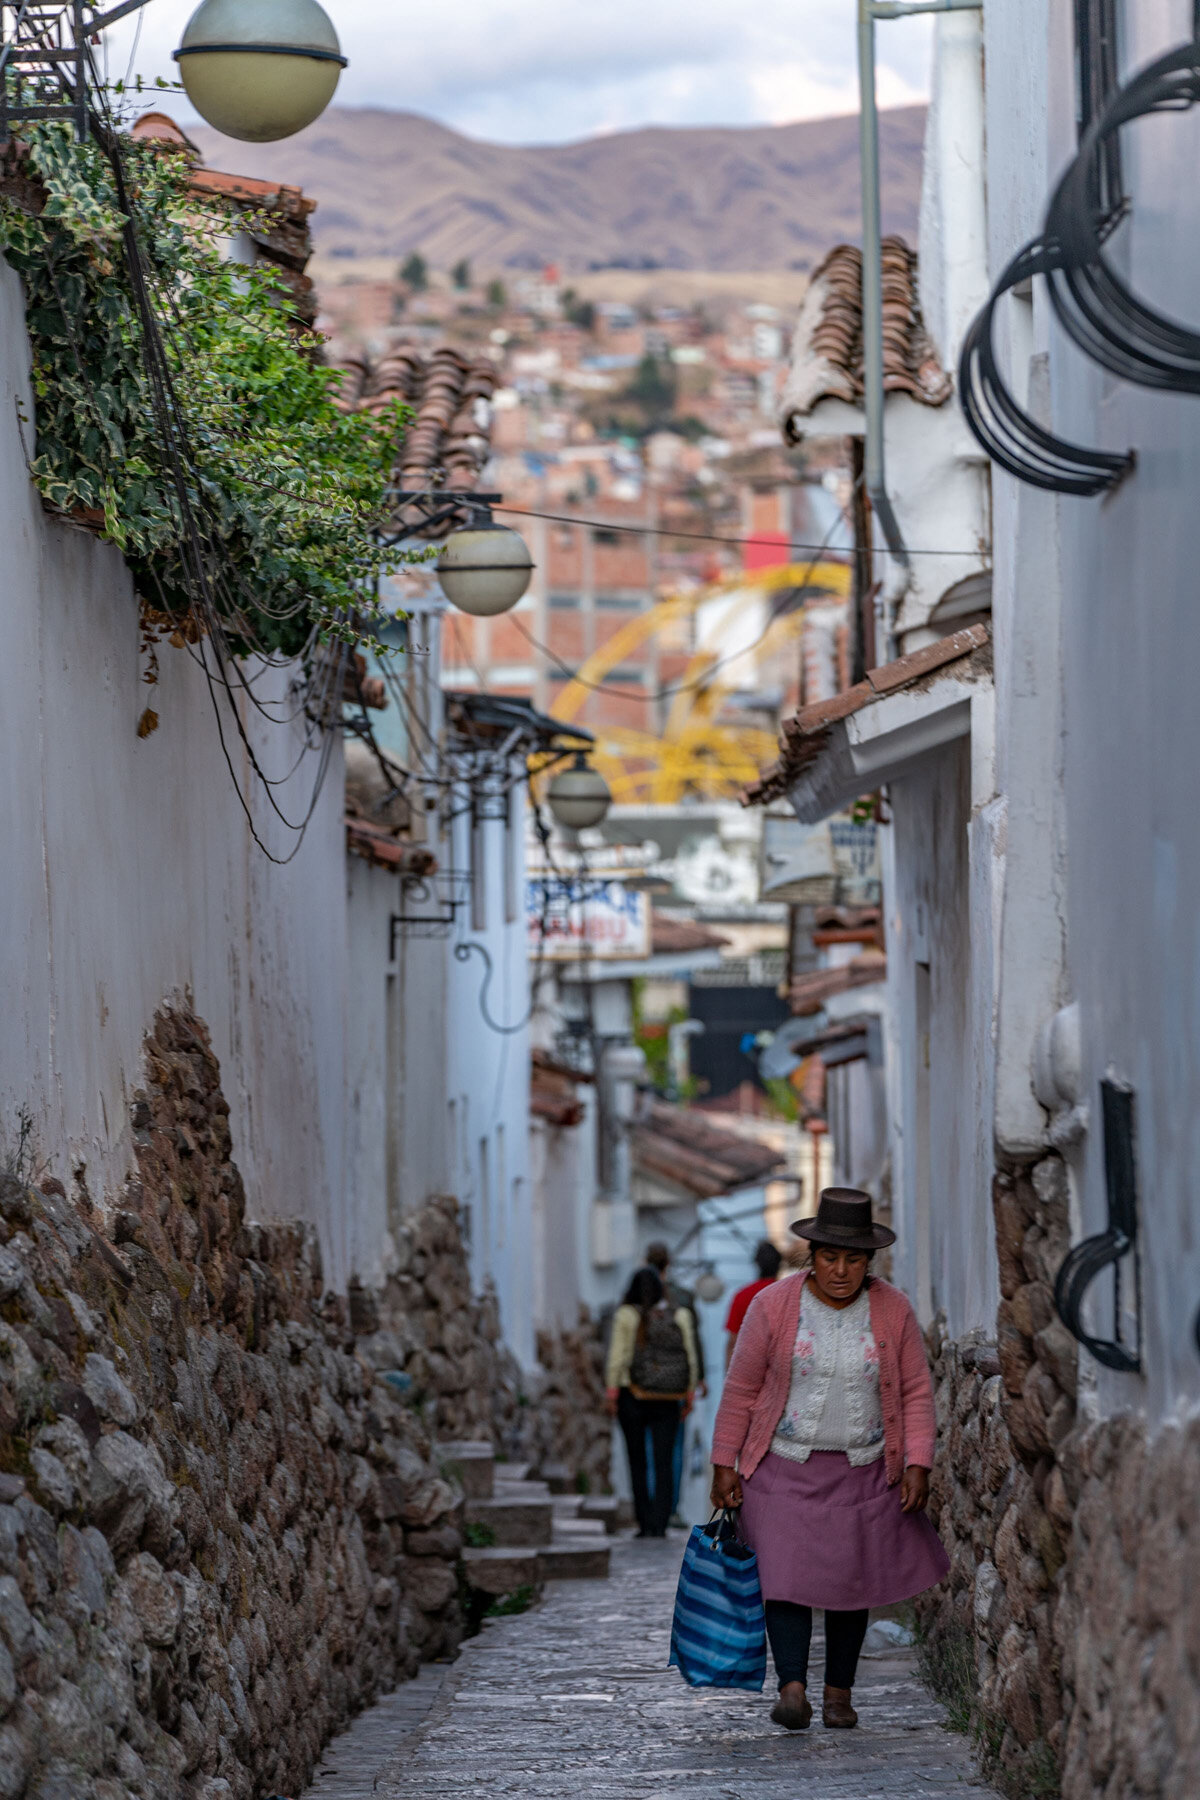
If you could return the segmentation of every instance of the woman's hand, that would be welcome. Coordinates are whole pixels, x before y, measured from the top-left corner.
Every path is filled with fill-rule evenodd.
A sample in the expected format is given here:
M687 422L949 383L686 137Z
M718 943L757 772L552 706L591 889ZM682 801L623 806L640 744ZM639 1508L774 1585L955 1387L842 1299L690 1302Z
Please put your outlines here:
M618 1411L619 1390L615 1388L606 1389L605 1402L605 1411L608 1417L616 1418Z
M687 1418L693 1410L694 1402L694 1390L689 1390L680 1404L680 1414L681 1420Z
M901 1484L901 1509L904 1514L923 1511L927 1507L929 1496L929 1472L926 1468L916 1465L910 1465L905 1470Z
M714 1466L710 1499L714 1509L739 1508L743 1501L742 1486L739 1474L733 1467Z

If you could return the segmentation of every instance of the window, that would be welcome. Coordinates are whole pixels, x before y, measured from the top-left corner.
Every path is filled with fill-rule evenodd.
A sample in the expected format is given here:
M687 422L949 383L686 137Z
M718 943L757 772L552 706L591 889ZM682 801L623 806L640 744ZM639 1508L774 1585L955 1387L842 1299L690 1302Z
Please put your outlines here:
M1075 0L1077 124L1081 136L1119 85L1119 73L1116 17L1118 0ZM1114 133L1104 145L1097 174L1099 186L1098 203L1102 214L1117 214L1125 207L1119 135Z
M614 529L602 527L594 527L592 533L592 540L595 545L615 546L621 542L621 533Z
M566 610L577 609L582 602L579 593L557 592L551 592L548 597L548 605L551 610Z
M605 610L621 610L638 611L649 608L651 603L649 597L639 590L627 590L605 591L597 594L595 601L597 608Z

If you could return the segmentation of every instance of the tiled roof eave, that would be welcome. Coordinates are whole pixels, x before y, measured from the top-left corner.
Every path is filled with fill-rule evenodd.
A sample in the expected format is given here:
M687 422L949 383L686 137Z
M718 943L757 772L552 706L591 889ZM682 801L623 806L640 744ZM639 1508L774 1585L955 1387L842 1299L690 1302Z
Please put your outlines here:
M780 737L781 756L741 795L743 805L763 805L787 796L830 746L834 729L870 705L906 690L917 690L931 681L960 672L975 678L991 674L991 636L989 626L981 623L961 630L868 673L866 679L830 699L805 708L782 725Z
M855 245L836 245L814 272L800 310L793 342L792 360L780 400L780 424L786 441L802 436L805 422L823 401L839 401L858 409L863 398L862 295L862 254ZM916 254L898 236L883 239L883 345L885 393L906 393L917 403L934 408L944 405L953 391L953 376L941 366L937 351L921 317Z

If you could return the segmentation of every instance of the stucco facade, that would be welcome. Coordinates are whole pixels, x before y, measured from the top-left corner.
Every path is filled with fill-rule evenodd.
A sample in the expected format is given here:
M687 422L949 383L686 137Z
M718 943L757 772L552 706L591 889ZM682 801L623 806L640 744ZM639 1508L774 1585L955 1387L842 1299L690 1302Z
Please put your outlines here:
M0 1036L0 1126L11 1139L23 1108L31 1114L35 1146L69 1187L76 1179L104 1206L132 1168L129 1106L141 1078L143 1039L164 999L189 992L225 1071L236 1157L266 1214L303 1218L319 1229L330 1281L345 1285L360 1228L345 1198L342 1131L346 928L340 749L334 759L302 847L286 868L273 864L252 844L219 739L212 700L202 672L184 651L165 649L155 700L161 727L144 740L135 731L149 691L140 682L137 609L129 575L117 550L46 516L24 466L33 420L22 292L14 272L0 264L0 482L5 538L2 584L7 638L0 676L5 779L0 790L0 938L6 1025ZM226 719L230 755L259 832L276 855L287 855L293 841L256 794L245 756ZM245 727L269 774L280 775L296 760L300 742L289 725L268 729L250 716ZM274 796L289 817L304 813L316 758L306 755Z

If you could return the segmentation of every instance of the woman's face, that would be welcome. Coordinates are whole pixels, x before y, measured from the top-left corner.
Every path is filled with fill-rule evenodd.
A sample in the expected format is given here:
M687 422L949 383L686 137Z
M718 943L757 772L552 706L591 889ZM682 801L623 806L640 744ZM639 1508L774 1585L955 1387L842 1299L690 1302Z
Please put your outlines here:
M866 1252L859 1250L850 1250L824 1245L815 1245L813 1252L811 1277L824 1299L834 1306L845 1306L852 1302L861 1290L869 1268L869 1258Z

